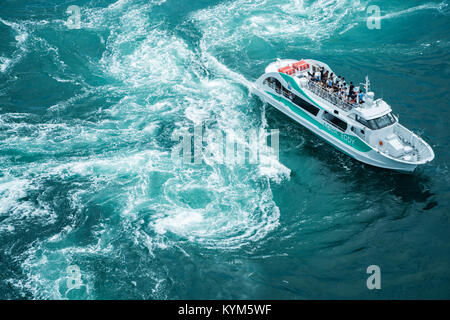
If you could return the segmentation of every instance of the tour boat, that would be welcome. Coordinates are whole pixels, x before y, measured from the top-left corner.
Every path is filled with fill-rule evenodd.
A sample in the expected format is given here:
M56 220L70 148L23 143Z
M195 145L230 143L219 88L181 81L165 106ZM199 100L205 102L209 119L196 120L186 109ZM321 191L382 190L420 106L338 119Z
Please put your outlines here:
M400 124L397 117L393 114L390 105L383 100L374 98L374 93L369 90L370 83L367 77L364 86L365 92L356 87L356 97L347 90L347 95L343 94L342 83L337 82L330 75L335 74L327 64L319 61L310 59L294 60L287 59L283 60L278 59L266 67L265 72L253 85L253 91L264 101L273 106L323 139L342 152L359 161L373 166L405 172L412 172L420 165L430 162L434 159L434 153L432 149L423 139ZM329 81L324 81L327 76Z

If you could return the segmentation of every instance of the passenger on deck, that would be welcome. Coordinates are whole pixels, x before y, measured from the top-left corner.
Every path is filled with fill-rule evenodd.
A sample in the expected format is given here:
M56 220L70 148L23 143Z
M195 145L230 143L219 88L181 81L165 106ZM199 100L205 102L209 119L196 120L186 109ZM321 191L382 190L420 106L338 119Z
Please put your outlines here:
M359 103L362 104L364 103L364 94L362 90L360 88L359 95Z
M322 82L323 86L325 86L328 80L329 74L328 70L323 74L322 78Z
M317 71L314 76L315 76L315 81L321 81L321 72L319 71Z
M329 87L332 87L334 82L335 77L334 74L335 73L331 73L328 79L328 83Z
M333 86L332 74L330 78L328 78L327 85L328 88L332 88Z
M353 82L350 82L349 93L350 96L353 96L354 91L354 87Z

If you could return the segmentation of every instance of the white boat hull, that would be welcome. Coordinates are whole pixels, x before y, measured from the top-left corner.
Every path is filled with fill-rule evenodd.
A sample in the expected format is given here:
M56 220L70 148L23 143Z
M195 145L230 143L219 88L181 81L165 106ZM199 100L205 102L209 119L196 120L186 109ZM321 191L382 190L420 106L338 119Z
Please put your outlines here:
M416 168L418 164L397 161L387 157L377 150L372 148L368 144L367 147L371 149L363 152L356 149L333 135L314 124L292 110L289 106L290 101L286 98L282 97L275 97L266 91L265 88L261 88L256 84L253 89L254 93L259 96L262 101L268 103L318 136L342 152L355 159L361 162L377 167L404 172L413 172ZM337 130L323 121L322 125L326 126L327 124L329 130ZM354 137L364 143L360 138L355 135Z

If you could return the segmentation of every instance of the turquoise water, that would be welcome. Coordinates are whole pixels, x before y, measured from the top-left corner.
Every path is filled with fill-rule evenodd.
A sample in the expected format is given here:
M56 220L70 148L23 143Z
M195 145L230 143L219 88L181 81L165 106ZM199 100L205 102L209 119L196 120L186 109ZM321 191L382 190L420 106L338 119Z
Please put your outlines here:
M296 1L231 0L227 1L122 0L112 1L1 0L0 17L0 299L246 299L450 298L450 192L449 149L450 7L448 1L305 1L302 9ZM436 159L410 176L369 167L347 157L249 93L245 80L254 81L264 72L264 66L278 58L314 58L325 62L348 79L361 83L367 73L376 94L390 103L404 125L420 134L434 148ZM171 136L196 125L202 124L206 132L210 130L249 132L261 128L280 130L280 158L271 158L254 165L229 165L210 162L189 165L173 161L170 154L176 143ZM381 29L369 30L366 25L366 6L373 4L381 8ZM367 290L367 266L380 266L382 290ZM80 6L81 29L69 29L65 23L69 5ZM67 267L79 267L81 286L71 287Z

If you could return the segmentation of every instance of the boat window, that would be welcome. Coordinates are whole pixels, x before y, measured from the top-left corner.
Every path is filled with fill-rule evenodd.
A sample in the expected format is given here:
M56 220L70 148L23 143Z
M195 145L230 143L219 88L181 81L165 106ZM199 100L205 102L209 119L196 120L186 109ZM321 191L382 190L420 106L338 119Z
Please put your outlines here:
M380 129L386 127L395 123L396 121L394 117L390 112L389 114L387 114L374 120Z
M269 86L271 88L278 92L280 91L282 86L280 81L277 79L273 77L267 77L269 78L265 79L264 84Z
M282 94L286 97L292 100L293 96L292 98L293 94L283 86L282 87Z
M390 125L394 124L396 121L395 117L390 113L375 119L370 120L366 120L358 116L356 116L356 120L365 126L373 130L381 129Z
M315 116L319 113L320 109L305 101L301 98L294 94L293 95L293 101L296 105Z
M347 123L344 121L325 111L323 115L323 119L330 123L342 131L344 131L345 132L347 128Z
M362 124L366 127L371 128L369 129L374 130L378 129L378 128L376 124L373 120L365 120L365 119L358 116L356 116L356 120Z

